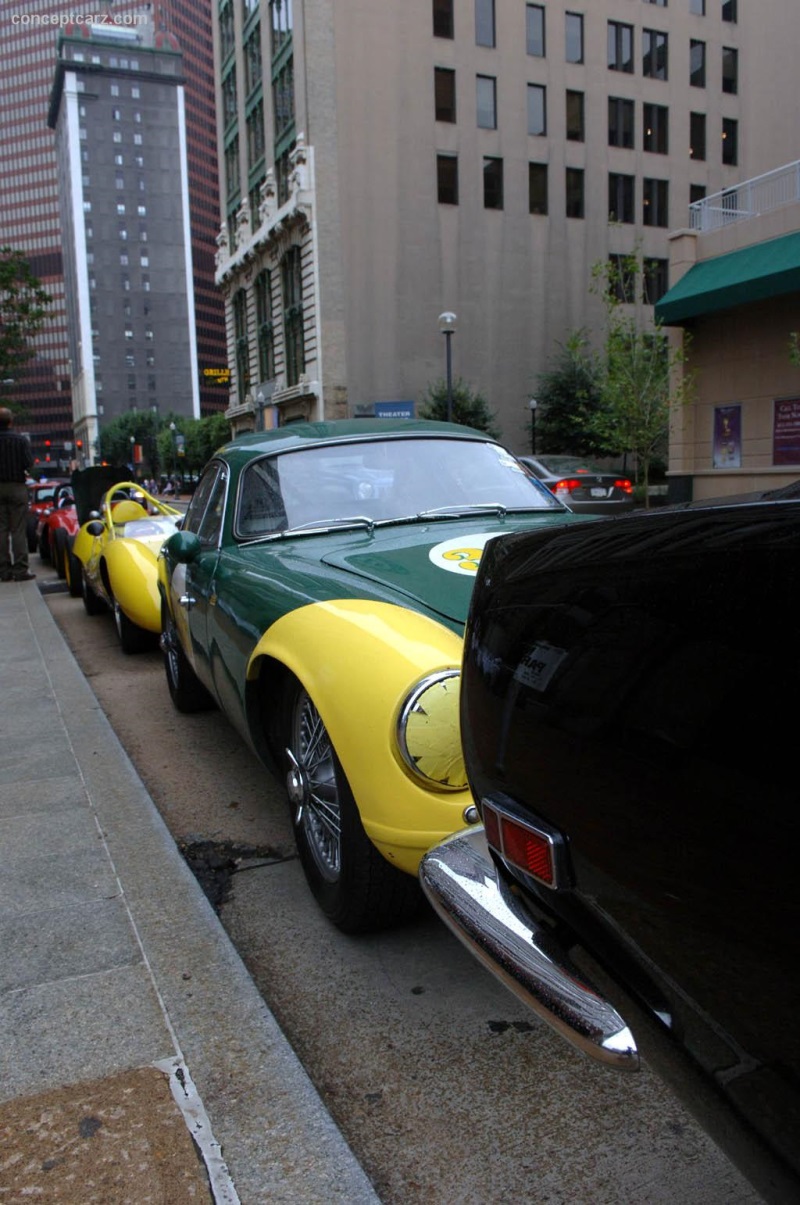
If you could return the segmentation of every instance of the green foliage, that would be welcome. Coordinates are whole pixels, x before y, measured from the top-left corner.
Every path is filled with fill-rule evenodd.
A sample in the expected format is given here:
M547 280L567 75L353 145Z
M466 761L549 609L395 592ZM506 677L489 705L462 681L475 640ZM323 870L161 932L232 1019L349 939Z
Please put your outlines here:
M602 365L590 347L587 333L584 329L571 332L557 354L552 366L538 377L536 389L536 451L543 453L568 453L588 458L603 452L603 446L593 428L593 423L601 402Z
M794 331L790 333L789 348L789 354L790 362L796 366L800 366L800 332Z
M14 378L34 352L29 341L42 327L51 298L31 271L27 260L9 246L2 246L0 250L0 381Z
M103 459L116 464L127 464L132 462L133 446L130 439L142 447L143 461L141 468L145 474L156 476L160 473L194 473L200 471L218 448L230 439L230 426L222 413L198 420L172 414L162 416L153 411L130 411L112 420L101 429L101 450ZM184 455L178 455L177 435L184 436ZM175 430L170 429L174 422Z
M593 289L601 295L606 311L606 337L603 351L599 406L591 420L590 431L607 455L632 454L637 467L637 475L647 488L653 462L663 455L667 444L671 406L688 402L693 390L692 376L675 371L684 364L689 340L685 335L682 349L672 348L660 324L646 320L641 305L640 283L644 268L637 254L598 263L592 269Z
M490 411L487 400L477 391L473 391L460 377L452 381L452 422L472 427L485 432L494 438L499 438L499 430L494 423L495 415ZM419 412L420 418L439 421L447 421L447 385L445 379L440 379L429 385L421 401Z

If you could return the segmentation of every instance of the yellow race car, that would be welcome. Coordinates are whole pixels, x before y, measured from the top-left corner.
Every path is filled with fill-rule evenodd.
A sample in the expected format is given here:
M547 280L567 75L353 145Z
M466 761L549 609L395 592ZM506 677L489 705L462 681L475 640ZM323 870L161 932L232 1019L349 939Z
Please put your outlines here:
M178 529L183 513L152 496L137 483L120 481L104 494L99 511L80 527L75 537L72 552L81 569L81 591L86 613L93 615L112 609L122 650L129 654L156 647L161 627L161 606L158 588L157 559L164 541Z

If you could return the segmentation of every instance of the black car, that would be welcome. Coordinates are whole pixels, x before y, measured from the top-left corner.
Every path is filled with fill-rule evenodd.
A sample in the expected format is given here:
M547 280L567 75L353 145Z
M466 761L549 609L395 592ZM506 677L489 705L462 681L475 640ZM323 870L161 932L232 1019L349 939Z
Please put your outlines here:
M588 461L566 455L524 456L518 457L530 474L540 481L565 504L578 513L606 516L624 513L633 509L635 504L632 482L625 472L618 470L602 468Z
M800 1201L800 1046L798 960L800 916L800 771L796 688L800 662L800 501L707 504L637 513L614 520L499 537L488 544L480 566L466 632L461 701L462 736L468 775L484 826L455 836L426 855L420 873L426 893L441 916L478 957L543 1018L585 1052L613 1066L635 1070L641 1055L671 1083L767 1200Z

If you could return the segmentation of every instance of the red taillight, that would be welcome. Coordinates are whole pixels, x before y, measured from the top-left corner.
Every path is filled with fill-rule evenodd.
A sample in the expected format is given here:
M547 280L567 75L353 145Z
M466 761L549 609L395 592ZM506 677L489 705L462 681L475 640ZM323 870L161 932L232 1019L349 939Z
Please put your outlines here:
M507 862L551 887L555 886L555 877L552 842L547 836L484 805L483 818L487 841Z
M577 479L564 479L557 482L552 488L554 493L565 492L571 492L581 487L582 483Z
M620 489L624 492L629 494L633 492L633 487L631 481L627 479L619 479L614 482L614 488Z

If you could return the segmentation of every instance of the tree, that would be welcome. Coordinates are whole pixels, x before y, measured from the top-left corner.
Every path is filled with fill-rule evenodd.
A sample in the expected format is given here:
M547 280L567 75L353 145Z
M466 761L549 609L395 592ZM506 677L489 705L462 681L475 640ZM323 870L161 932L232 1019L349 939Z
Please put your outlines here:
M553 366L539 376L536 389L537 410L536 425L536 451L544 453L568 453L587 458L602 452L603 448L592 428L592 422L601 403L601 384L602 366L596 354L590 349L587 331L581 329L570 333L557 354Z
M13 380L33 353L30 341L43 325L51 298L31 271L28 261L18 252L6 245L0 248L0 381Z
M590 421L590 432L607 455L632 454L635 460L637 479L644 484L646 500L652 461L665 453L667 443L671 407L689 401L693 391L692 375L676 371L686 361L687 335L681 348L671 348L661 325L645 316L640 281L645 274L644 266L636 253L596 264L592 269L593 289L601 295L606 311L606 335L602 358L599 406Z
M485 432L494 438L499 437L499 430L494 424L494 416L489 409L486 399L477 391L473 391L460 377L452 382L452 415L453 421ZM440 379L429 385L422 399L419 412L421 418L447 422L448 402L447 384L444 379Z

